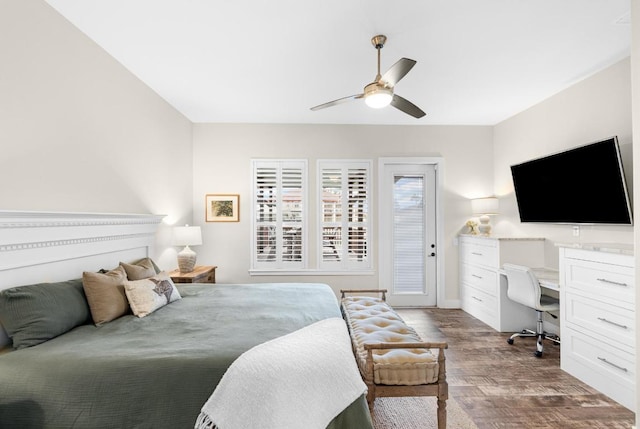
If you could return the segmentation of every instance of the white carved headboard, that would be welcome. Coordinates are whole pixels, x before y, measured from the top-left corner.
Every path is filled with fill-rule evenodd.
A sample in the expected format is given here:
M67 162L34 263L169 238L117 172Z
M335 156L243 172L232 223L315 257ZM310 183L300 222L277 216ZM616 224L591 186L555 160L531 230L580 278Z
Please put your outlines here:
M150 250L154 244L157 227L164 216L148 214L120 214L0 211L0 291L10 287L36 283L61 281L83 277L81 272L115 268L120 261L129 262L150 256ZM0 348L7 342L6 334L0 328Z

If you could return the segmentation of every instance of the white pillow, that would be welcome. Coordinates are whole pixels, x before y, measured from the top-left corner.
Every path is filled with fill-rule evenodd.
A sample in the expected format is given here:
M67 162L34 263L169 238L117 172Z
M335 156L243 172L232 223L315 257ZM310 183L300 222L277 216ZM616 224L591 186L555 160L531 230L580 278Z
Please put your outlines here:
M181 298L179 293L170 277L164 271L154 276L149 278L133 281L125 280L124 283L125 292L134 315L139 317L143 317L172 302Z

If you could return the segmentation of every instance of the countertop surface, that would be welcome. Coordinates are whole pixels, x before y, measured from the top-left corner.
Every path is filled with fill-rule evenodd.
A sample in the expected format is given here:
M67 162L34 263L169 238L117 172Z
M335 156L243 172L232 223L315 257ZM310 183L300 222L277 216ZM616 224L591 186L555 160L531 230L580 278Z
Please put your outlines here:
M483 239L503 240L534 241L543 241L546 239L543 237L516 236L491 235L487 236L488 235L475 234L477 235L471 234L459 234L460 237L467 237Z
M575 249L587 250L604 252L608 253L621 254L633 256L634 254L634 248L633 244L629 243L597 243L579 242L577 243L556 243L555 245L559 247Z

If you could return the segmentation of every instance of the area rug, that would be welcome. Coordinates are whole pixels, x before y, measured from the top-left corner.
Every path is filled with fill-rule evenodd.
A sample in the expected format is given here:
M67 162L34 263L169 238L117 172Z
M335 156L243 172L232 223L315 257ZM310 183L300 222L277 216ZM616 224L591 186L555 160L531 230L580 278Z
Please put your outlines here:
M375 406L372 414L372 418L375 429L437 429L437 406L435 397L392 397L388 398L380 398L376 399ZM466 413L461 408L453 398L449 397L447 401L447 428L456 429L477 429L477 427Z

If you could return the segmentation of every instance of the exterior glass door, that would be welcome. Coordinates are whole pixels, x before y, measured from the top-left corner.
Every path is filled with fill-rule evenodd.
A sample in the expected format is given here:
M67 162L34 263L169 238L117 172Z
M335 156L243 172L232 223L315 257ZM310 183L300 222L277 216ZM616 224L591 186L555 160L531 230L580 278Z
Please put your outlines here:
M435 183L435 166L427 164L386 164L383 168L382 202L381 206L380 271L381 280L380 287L388 289L388 300L391 305L402 306L436 306L436 260Z

